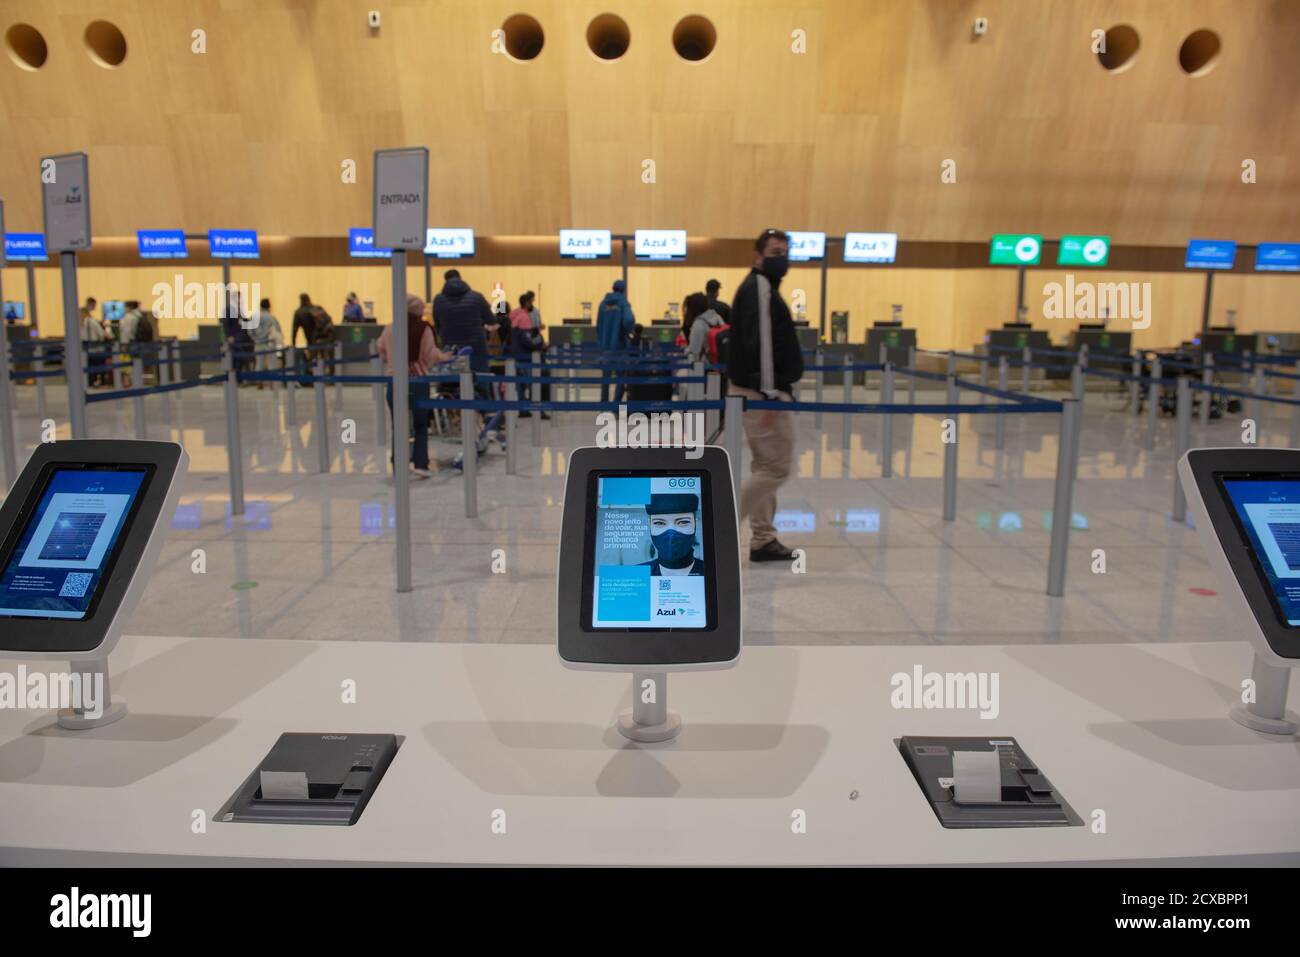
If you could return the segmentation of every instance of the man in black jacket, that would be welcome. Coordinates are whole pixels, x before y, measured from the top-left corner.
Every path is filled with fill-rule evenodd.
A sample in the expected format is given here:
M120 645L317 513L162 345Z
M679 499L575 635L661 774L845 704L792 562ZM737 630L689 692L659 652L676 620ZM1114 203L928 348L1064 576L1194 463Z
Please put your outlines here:
M493 320L492 310L483 296L470 288L455 268L444 272L445 285L435 297L433 304L433 321L443 349L452 352L463 346L471 347L471 368L477 372L487 372L488 358L485 325Z
M730 323L730 307L720 297L721 283L717 278L711 278L706 284L705 290L708 306L721 318L724 323Z
M777 229L767 229L756 239L751 271L738 287L731 306L728 364L728 392L756 400L793 401L793 387L803 375L802 354L792 316L778 289L788 269L789 235ZM775 410L746 410L742 421L752 456L751 475L741 489L740 517L749 516L751 532L750 562L792 560L793 552L777 540L773 521L776 509L776 492L790 474L795 444L794 413Z

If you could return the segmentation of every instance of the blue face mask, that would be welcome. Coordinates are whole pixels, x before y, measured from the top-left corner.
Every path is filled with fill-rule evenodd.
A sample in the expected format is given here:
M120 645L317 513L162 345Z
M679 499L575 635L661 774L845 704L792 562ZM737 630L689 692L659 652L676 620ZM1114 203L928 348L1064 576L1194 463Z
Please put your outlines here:
M651 536L659 559L662 564L675 568L684 566L692 555L695 541L695 534L685 535L673 529Z
M764 257L762 270L766 276L774 280L779 280L785 276L788 271L789 265L789 261L788 256L774 256L772 257Z

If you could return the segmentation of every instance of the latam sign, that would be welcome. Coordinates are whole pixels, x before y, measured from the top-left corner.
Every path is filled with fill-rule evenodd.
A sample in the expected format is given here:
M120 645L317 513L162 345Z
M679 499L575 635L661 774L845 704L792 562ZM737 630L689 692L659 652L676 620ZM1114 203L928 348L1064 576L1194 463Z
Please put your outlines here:
M184 259L188 256L185 236L183 230L138 230L137 234L138 254L142 259Z
M214 258L230 258L255 259L259 257L258 237L255 230L222 230L214 229L209 231L209 255Z
M373 229L367 227L349 228L349 251L351 256L355 258L382 258L391 257L392 249L375 248Z

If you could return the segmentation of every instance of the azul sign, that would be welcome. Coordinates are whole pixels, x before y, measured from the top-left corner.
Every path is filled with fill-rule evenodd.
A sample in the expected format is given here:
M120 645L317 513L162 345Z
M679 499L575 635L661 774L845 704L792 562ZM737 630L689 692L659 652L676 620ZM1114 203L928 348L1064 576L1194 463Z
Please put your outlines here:
M183 230L138 230L137 234L138 254L143 259L158 259L187 258L187 246Z
M427 228L424 254L440 258L457 259L474 255L474 232L472 228Z
M561 229L560 234L560 255L565 258L586 259L605 258L611 256L611 231L607 229Z
M897 233L880 233L852 232L845 235L844 258L845 263L893 263L896 257Z
M209 255L214 258L237 258L256 259L259 255L258 237L255 230L214 230L209 230Z
M826 233L822 232L790 232L788 258L792 261L818 261L824 258Z
M637 229L634 235L634 251L637 258L655 260L680 260L686 257L687 234L685 230L673 229Z

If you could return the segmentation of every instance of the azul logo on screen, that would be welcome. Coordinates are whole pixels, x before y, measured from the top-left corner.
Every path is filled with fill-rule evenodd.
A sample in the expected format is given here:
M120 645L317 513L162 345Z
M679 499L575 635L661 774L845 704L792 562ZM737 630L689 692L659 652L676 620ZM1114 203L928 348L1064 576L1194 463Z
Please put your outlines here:
M844 257L846 262L875 263L891 263L895 261L897 244L897 233L876 233L852 232L845 235L845 252Z
M636 256L643 258L656 259L685 258L687 235L685 230L663 230L637 229L634 235L634 249Z
M591 229L565 229L560 231L560 251L562 256L582 259L604 257L611 255L611 230Z
M825 232L790 232L788 258L792 261L811 261L823 259L825 246Z
M426 242L424 252L439 258L458 258L474 255L474 234L472 228L428 228L426 232Z

